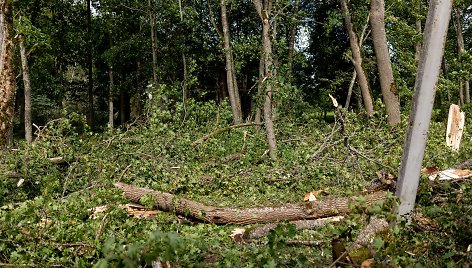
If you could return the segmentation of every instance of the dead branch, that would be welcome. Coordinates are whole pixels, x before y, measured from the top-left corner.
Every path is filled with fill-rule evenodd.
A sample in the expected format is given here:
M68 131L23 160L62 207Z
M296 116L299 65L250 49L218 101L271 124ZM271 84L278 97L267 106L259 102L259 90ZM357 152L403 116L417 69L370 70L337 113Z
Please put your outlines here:
M260 125L262 125L254 122L249 122L251 123L246 123L235 125L233 125L218 129L212 132L193 142L191 145L194 146L203 142L207 140L211 137L219 134L226 131L236 128L238 128L250 126Z
M352 205L356 205L359 197L352 197L334 198L325 200L308 202L301 204L288 204L277 207L232 208L225 208L210 206L171 194L144 188L137 187L119 182L113 184L123 191L127 199L132 202L139 203L141 198L147 195L153 197L157 209L191 217L206 222L220 224L247 224L264 223L316 219L335 216L350 213ZM370 206L377 202L386 199L383 191L365 195L361 197L366 200L365 205Z

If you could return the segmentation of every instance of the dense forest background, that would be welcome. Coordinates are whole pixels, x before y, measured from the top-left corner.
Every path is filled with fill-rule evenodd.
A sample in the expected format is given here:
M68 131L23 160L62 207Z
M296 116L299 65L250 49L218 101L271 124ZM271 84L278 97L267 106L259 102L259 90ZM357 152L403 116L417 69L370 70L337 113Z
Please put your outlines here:
M96 0L6 0L0 2L2 9L1 25L10 23L11 29L2 31L2 39L8 38L7 31L12 39L13 96L0 104L0 136L8 132L8 139L0 139L7 146L0 154L0 266L43 266L150 267L155 261L170 262L170 266L238 266L259 267L330 266L339 255L334 251L335 241L352 242L372 215L392 219L393 198L372 210L355 209L342 224L324 226L319 230L295 231L292 224L280 224L263 241L238 244L229 238L233 225L202 224L180 215L160 212L153 219L138 219L130 216L119 206L127 202L113 182L120 181L178 195L211 205L225 207L273 206L302 201L306 192L322 189L330 198L358 194L380 173L397 177L411 108L429 1L342 1L264 0L240 1L177 0L173 1ZM420 224L392 228L390 234L375 238L369 254L378 266L393 267L414 265L467 267L472 262L471 185L469 181L432 183L423 174L417 199L425 220L435 221L431 230ZM467 117L461 149L454 151L444 145L449 105L458 104L468 117L472 111L469 82L472 78L472 1L458 0L453 3L423 165L442 170L472 158L472 140ZM105 204L110 208L98 217L92 210ZM293 241L324 241L307 246ZM13 109L12 128L8 122L8 109ZM139 202L152 209L152 199ZM4 11L5 6L11 7L10 13Z

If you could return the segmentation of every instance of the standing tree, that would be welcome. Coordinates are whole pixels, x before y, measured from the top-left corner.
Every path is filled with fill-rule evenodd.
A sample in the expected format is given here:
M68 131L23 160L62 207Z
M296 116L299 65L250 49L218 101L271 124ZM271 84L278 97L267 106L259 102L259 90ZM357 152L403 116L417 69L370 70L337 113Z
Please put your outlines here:
M12 126L12 122L14 113L15 83L15 77L13 65L13 51L12 28L13 19L12 17L11 0L0 0L0 147L6 146L10 129Z
M370 14L370 19L372 30L372 37L374 45L380 80L382 94L388 117L387 120L389 125L393 126L400 123L400 104L394 80L390 57L387 45L387 41L384 21L385 13L385 5L384 0L372 0Z
M262 41L265 70L265 77L262 79L265 80L264 116L264 120L269 148L269 155L271 159L275 161L277 158L277 147L273 119L273 113L272 109L273 105L273 87L271 79L275 68L272 61L272 45L270 37L270 21L269 19L271 15L272 5L272 0L252 0L259 15L262 21Z
M462 64L462 54L466 52L465 47L463 35L462 30L463 32L462 25L462 13L458 6L453 6L454 16L454 24L456 32L458 51L458 58L460 63ZM465 104L470 102L470 85L468 79L459 78L459 93L461 104Z
M18 34L18 40L20 48L20 53L22 66L24 87L25 112L24 116L25 134L25 138L27 143L32 143L32 126L31 103L31 86L30 79L29 68L25 46L24 42L24 38L22 34Z
M221 0L221 15L223 32L224 46L226 63L227 85L230 102L233 116L233 120L234 124L240 124L242 121L242 117L241 106L237 84L236 77L234 71L234 65L232 52L231 47L229 24L228 23L226 7L226 0Z
M359 42L354 29L349 10L347 0L341 0L341 7L343 14L346 29L348 33L352 54L352 61L356 71L357 75L358 82L361 89L361 92L365 108L368 116L370 117L373 115L374 111L373 105L368 82L367 77L364 70L362 66L362 60L361 51L359 46Z

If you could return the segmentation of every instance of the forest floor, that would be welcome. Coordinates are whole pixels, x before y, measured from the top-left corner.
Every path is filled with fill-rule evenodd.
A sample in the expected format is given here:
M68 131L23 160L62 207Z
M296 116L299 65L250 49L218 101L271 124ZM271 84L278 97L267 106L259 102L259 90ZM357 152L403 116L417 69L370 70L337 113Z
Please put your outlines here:
M281 223L265 237L242 243L233 241L230 236L235 228L251 228L255 226L205 223L183 215L155 210L153 200L145 197L139 202L152 212L134 218L123 206L129 202L112 183L119 182L170 193L212 206L237 208L275 206L291 203L303 203L306 192L322 190L325 194L317 197L323 199L360 195L380 172L397 177L407 126L406 117L398 127L388 127L384 117L378 115L368 122L351 113L346 115L344 136L340 133L340 121L327 122L311 115L283 116L277 120L278 162L268 159L264 130L253 126L231 129L195 143L207 134L231 124L230 115L211 110L188 109L185 120L165 120L133 124L125 130L105 131L99 134L90 132L74 119L57 120L38 132L35 142L29 146L20 141L12 150L0 154L0 266L65 267L150 267L158 261L173 267L326 267L333 264L333 241L342 241L342 246L349 247L366 224L366 218L374 215L388 219L394 217L391 204L370 211L354 210L342 222L313 229L296 230L291 224ZM472 261L472 180L431 182L423 173L417 197L417 208L427 221L426 228L417 222L407 226L400 222L387 233L374 238L371 249L376 266L393 267L416 266L467 267ZM445 146L446 121L432 121L423 165L443 170L472 158L472 131L466 127L460 151L454 152ZM348 146L343 142L347 136Z

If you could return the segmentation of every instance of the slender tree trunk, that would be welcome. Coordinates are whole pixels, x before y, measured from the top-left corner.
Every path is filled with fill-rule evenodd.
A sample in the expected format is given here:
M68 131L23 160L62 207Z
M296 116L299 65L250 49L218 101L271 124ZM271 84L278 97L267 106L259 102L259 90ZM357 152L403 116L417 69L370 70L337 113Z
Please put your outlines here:
M400 123L400 105L398 95L396 88L391 64L390 55L388 50L384 19L385 15L385 5L384 0L372 0L370 15L370 20L372 28L372 35L376 56L380 80L382 94L388 117L387 116L387 121L390 126L394 126Z
M443 75L446 80L448 79L448 70L447 65L446 58L443 56L441 64L441 68ZM451 93L449 87L446 87L447 97L449 105L450 104L452 103L452 98Z
M153 71L153 88L157 88L158 84L157 73L157 34L155 28L155 16L154 12L153 3L151 0L148 0L149 12L150 21L150 25L152 49L152 55L153 65L152 63Z
M288 59L287 63L288 75L289 79L292 79L293 65L293 59L295 48L295 43L298 25L298 21L296 17L299 10L300 2L300 0L295 0L294 3L293 9L292 20L290 24L289 42L288 47Z
M345 104L345 109L347 110L349 109L350 101L352 96L352 92L354 87L355 81L357 77L357 73L356 70L354 70L352 76L348 90L348 93Z
M465 51L465 48L463 35L462 30L462 17L461 10L456 6L453 8L454 12L454 17L455 21L454 25L455 27L457 40L458 50L458 58L462 65L462 53L466 52ZM466 79L460 78L459 81L459 85L461 100L462 104L466 103L470 103L470 90L469 81Z
M10 0L0 0L0 150L6 146L10 131L11 131L14 113L15 93L16 93L14 68L13 63L13 50L12 29L13 19Z
M235 85L235 81L234 66L231 47L230 40L230 35L228 21L227 17L226 4L225 0L220 0L221 10L221 14L223 33L224 46L225 52L227 81L228 93L232 110L234 124L240 124L242 121L241 107L240 104L239 95L236 90Z
M140 117L142 114L142 101L141 103L142 90L141 71L141 64L140 60L137 61L136 78L136 84L137 88L136 93L136 107L137 117Z
M185 108L186 101L187 97L187 81L188 77L187 70L187 61L185 53L182 50L182 54L183 72L182 93L182 100L184 108ZM180 21L183 22L183 17L182 0L179 0L179 7L180 17Z
M263 46L265 66L265 80L270 80L273 75L273 71L274 67L272 61L272 46L270 36L270 26L269 17L270 17L272 1L271 0L267 0L262 3L262 0L252 0L259 15L262 21L262 32ZM272 109L273 105L272 96L273 91L272 87L272 83L266 81L266 85L264 105L264 119L267 137L269 148L269 156L274 162L277 158L277 146L274 127L273 118L273 113Z
M347 3L347 0L341 0L341 7L343 14L345 22L345 26L347 30L349 36L350 44L352 52L352 58L353 64L357 73L357 77L359 85L361 90L364 106L369 117L373 115L374 110L368 82L367 78L362 66L362 59L358 39L354 31L352 22Z
M32 128L31 105L31 89L30 80L29 69L23 35L19 35L18 38L20 49L20 53L22 65L23 74L24 90L24 110L25 108L24 115L25 137L27 143L32 143Z
M108 103L108 107L109 109L108 118L110 130L114 128L114 106L113 102L114 90L114 80L113 67L110 63L109 70L109 82Z
M92 53L93 49L92 40L92 36L91 29L92 31L91 18L92 14L91 13L91 0L87 0L87 23L88 45L87 63L88 67L88 115L89 113L88 123L91 129L94 130L94 106L93 85L93 68Z
M259 65L259 73L258 86L256 102L256 110L255 121L257 125L256 127L258 131L260 129L261 119L262 110L260 105L260 101L263 93L263 81L265 77L264 71L265 69L265 63L264 54L262 54L260 58Z

